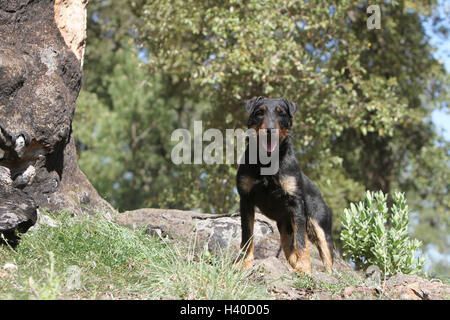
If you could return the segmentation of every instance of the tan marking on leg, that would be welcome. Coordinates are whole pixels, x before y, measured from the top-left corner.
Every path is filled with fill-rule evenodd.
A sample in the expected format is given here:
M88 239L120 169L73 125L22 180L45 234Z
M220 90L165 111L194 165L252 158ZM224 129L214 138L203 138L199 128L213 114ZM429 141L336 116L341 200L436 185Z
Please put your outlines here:
M309 238L306 232L305 233L305 245L303 249L299 250L297 249L298 253L298 257L297 268L296 268L298 271L310 274L311 272L310 251L310 243Z
M286 227L282 227L282 230L280 230L281 241L281 245L285 254L286 258L291 266L296 271L311 274L310 253L310 241L305 231L305 246L299 251L296 241L296 230L295 225L292 220L291 223L293 228L293 232L290 236L286 231Z
M332 269L333 259L326 240L325 234L323 230L315 219L309 218L309 224L312 228L309 228L311 239L314 243L318 249L320 257L327 272L331 273Z
M285 253L286 258L290 265L295 269L296 269L297 265L297 255L294 248L293 247L292 242L293 236L288 234L287 234L285 230L280 230L281 241L281 245L284 253Z
M255 184L256 184L257 180L247 176L241 176L240 179L239 183L241 190L245 192L245 193L249 193Z
M241 250L244 250L244 255L242 264L244 269L251 269L253 265L254 259L254 241L253 236L254 216L253 214L250 218L251 237L250 238L247 242L248 243L242 243L241 241Z
M244 255L243 264L243 268L248 270L252 268L254 260L254 244L253 239L251 239L247 250L246 251Z
M304 246L301 250L299 249L297 244L295 240L297 236L297 231L296 226L293 219L291 221L293 227L294 233L294 246L297 257L297 264L295 268L296 271L303 272L309 274L311 274L310 251L310 243L309 238L306 231L306 226L304 226L305 245Z
M297 188L296 178L293 176L288 176L284 177L281 177L280 180L280 184L282 188L286 193L291 195L295 194L295 192Z

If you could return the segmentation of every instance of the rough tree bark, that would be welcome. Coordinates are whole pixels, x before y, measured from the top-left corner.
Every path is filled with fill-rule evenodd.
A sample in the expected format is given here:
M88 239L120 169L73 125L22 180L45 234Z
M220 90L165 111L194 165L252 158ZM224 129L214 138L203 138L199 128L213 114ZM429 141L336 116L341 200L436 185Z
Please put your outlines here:
M74 114L76 100L81 86L83 57L86 37L86 10L87 0L0 0L0 165L3 169L3 176L8 174L13 186L6 186L7 177L0 181L0 216L7 211L14 213L24 197L38 206L54 211L65 209L78 213L86 211L100 210L113 213L112 207L101 198L78 167L76 151L72 131L72 121ZM16 207L4 205L7 199L15 199Z

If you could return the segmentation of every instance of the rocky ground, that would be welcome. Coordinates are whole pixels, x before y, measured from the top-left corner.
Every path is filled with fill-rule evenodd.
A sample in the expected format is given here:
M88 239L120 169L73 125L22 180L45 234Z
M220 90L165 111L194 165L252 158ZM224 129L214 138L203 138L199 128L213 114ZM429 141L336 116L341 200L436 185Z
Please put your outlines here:
M314 270L311 276L299 276L290 271L287 264L274 256L257 261L254 273L255 278L267 283L273 296L277 299L339 300L352 299L359 299L370 300L374 299L403 300L431 300L450 299L450 287L438 279L428 280L417 276L400 274L390 277L384 281L376 271L372 274L360 273L350 269L342 270L340 265L331 275L319 270Z
M340 258L335 259L333 274L325 273L317 252L313 250L312 259L313 272L311 276L295 274L289 266L279 246L279 234L274 222L257 213L255 221L255 264L250 276L256 281L262 281L266 283L275 299L331 299L335 300L350 299L402 299L407 300L450 299L450 286L437 279L427 279L417 276L400 274L384 279L376 267L369 267L365 273L354 271L350 265ZM164 239L169 238L174 239L195 240L202 249L217 253L222 249L231 248L237 251L240 243L240 219L238 215L215 215L176 210L154 209L142 209L118 214L114 219L118 223L132 228L145 227L148 233L156 235Z

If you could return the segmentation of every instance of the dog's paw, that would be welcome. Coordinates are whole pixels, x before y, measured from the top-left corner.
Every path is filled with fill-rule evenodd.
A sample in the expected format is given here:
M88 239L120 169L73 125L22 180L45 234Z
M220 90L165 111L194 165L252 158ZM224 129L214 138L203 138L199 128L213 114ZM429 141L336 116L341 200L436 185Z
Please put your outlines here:
M253 267L253 260L243 260L242 263L242 268L245 270L251 270Z
M311 267L309 266L301 266L296 268L295 267L295 272L301 273L304 274L311 275L312 273Z

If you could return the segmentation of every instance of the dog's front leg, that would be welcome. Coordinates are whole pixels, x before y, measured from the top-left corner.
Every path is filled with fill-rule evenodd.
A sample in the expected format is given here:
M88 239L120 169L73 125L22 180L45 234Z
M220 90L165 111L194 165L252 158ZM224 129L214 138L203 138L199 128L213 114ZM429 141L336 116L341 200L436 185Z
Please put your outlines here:
M243 267L249 269L252 267L254 258L254 244L253 237L254 223L255 211L253 203L246 197L241 195L240 205L241 225L242 233L241 248L244 252Z
M295 271L311 274L310 251L310 241L306 229L306 219L301 203L291 208L291 211L288 218L280 220L277 224L281 238L281 244L287 260Z

